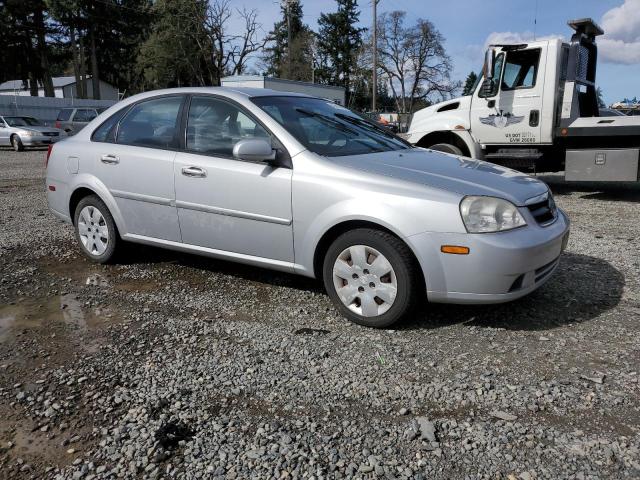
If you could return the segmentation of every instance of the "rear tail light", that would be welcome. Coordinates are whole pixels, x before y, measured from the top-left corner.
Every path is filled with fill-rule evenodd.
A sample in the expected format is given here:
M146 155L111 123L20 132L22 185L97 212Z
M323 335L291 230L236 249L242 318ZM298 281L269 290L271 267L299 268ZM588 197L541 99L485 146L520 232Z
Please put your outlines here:
M48 166L48 162L53 149L54 144L50 144L49 143L48 148L45 161L45 168L49 167Z
M55 124L55 128L61 128L61 126L59 125L61 125L59 120L56 120Z

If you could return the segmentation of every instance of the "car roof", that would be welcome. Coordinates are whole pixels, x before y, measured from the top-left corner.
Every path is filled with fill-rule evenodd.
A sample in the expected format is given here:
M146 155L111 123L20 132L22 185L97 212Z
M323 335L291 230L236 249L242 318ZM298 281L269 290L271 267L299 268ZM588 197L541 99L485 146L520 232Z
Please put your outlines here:
M173 88L158 90L154 90L135 95L126 99L131 103L146 98L163 95L178 94L189 94L205 93L222 95L226 97L238 100L255 97L276 96L287 96L296 97L315 98L309 95L298 93L274 90L270 89L241 87L181 87L179 88Z

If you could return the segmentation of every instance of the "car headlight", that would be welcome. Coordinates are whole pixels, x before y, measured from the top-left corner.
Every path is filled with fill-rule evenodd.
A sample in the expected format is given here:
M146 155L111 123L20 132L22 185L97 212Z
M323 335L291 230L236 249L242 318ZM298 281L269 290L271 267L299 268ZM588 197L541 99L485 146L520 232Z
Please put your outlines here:
M481 196L466 196L460 204L460 210L461 216L466 228L469 233L483 233L505 231L527 225L526 222L515 205L508 201L503 199L493 197Z
M19 134L26 136L33 136L37 135L37 132L33 131L32 131L27 130L23 131Z

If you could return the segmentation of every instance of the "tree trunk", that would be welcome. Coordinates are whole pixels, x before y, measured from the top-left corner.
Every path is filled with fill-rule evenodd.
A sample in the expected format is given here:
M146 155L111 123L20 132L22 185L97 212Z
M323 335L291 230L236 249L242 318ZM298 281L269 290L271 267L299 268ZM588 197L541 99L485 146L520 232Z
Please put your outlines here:
M76 84L76 94L78 98L83 98L82 86L79 63L78 62L79 54L76 41L75 30L72 26L70 29L70 40L72 48L72 60L74 73Z
M29 83L30 95L33 96L37 97L38 95L38 86L37 77L34 71L30 69L29 74Z
M82 94L81 98L85 99L88 98L87 87L87 83L86 79L87 73L85 57L85 52L83 39L84 38L80 37L79 42L80 64L80 70L82 90Z
M36 8L34 12L34 24L37 34L37 49L40 62L42 81L45 97L54 97L55 93L52 80L45 37L45 26L42 8Z
M91 62L92 82L93 98L97 100L101 99L100 90L99 75L98 68L96 46L95 39L94 30L92 27L90 31Z

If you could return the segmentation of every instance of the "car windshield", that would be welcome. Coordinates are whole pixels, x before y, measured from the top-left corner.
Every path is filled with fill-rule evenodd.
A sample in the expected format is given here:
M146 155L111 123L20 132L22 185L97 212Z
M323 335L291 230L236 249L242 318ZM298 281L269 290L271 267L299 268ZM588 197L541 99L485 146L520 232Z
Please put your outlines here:
M42 124L38 120L32 117L21 117L16 116L12 117L4 117L7 124L12 127L29 126L39 126Z
M357 115L346 108L326 100L314 98L287 96L252 97L252 101L267 113L285 128L308 149L315 153L330 157L353 155L408 149L412 146L384 128L377 125L369 120Z

